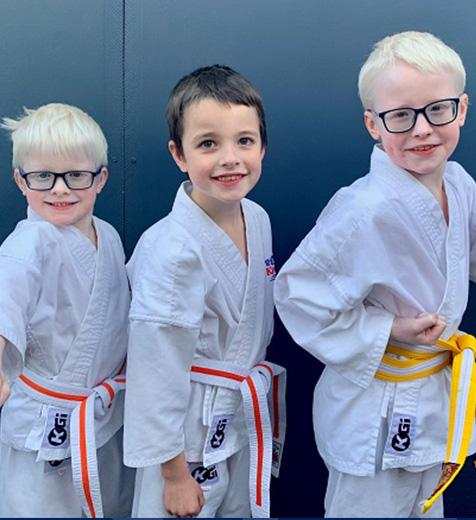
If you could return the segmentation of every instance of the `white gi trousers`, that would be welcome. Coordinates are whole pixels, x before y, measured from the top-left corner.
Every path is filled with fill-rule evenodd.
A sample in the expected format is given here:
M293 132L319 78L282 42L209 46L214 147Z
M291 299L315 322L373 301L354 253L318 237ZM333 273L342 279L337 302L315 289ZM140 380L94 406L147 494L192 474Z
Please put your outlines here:
M249 488L249 448L246 446L225 460L216 464L218 478L200 484L204 494L204 505L198 517L237 517L246 518L251 516ZM154 517L171 517L164 507L163 498L163 489L164 483L160 465L137 468L135 492L132 513L132 517L146 517L150 515L150 511L154 511Z
M325 517L341 518L345 517L350 518L389 518L444 518L442 497L436 501L434 505L426 514L422 514L420 503L427 499L433 491L441 474L441 465L438 464L428 469L417 472L408 471L402 468L382 470L378 471L375 476L357 476L343 473L329 466L329 477L325 500Z
M70 461L62 468L54 469L45 461L36 461L37 453L32 451L19 451L0 442L0 518L23 517L51 518L60 517L80 517L84 515L73 484ZM105 445L97 450L99 476L101 484L101 491L105 517L130 517L133 492L134 469L122 466L122 445L123 429L121 428ZM12 478L5 473L7 469Z

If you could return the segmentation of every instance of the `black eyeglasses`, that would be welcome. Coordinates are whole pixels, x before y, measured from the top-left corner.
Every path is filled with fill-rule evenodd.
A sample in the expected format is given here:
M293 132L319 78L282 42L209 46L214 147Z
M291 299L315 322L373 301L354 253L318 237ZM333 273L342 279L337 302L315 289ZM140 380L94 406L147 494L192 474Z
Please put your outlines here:
M19 168L20 175L24 178L29 189L37 191L46 191L51 190L54 186L58 177L62 179L68 188L72 190L82 190L90 188L93 185L94 179L101 171L103 167L102 165L98 170L94 171L81 170L59 173L47 171L38 171L26 172Z
M391 133L403 133L408 131L415 126L418 114L422 113L428 123L434 126L442 126L453 122L457 117L460 98L447 98L432 102L421 108L415 108L405 107L381 112L377 114L382 120L387 131Z

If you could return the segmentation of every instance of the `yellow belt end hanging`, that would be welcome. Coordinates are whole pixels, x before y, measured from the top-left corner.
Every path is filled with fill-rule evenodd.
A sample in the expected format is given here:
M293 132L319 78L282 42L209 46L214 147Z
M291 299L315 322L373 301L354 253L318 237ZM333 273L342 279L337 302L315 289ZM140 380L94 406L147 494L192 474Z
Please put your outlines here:
M429 498L423 502L422 507L422 513L426 513L434 504L438 499L454 480L460 471L463 466L462 464L452 463L443 463L442 469L442 473L439 481L435 489Z

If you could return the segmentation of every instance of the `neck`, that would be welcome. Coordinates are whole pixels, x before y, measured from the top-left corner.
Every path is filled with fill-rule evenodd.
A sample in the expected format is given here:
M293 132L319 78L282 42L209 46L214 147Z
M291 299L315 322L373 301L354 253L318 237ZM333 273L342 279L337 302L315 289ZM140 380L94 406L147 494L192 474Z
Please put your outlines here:
M415 172L409 171L409 173L428 189L441 203L441 201L443 194L443 177L445 165L442 165L438 170L430 174L425 174L423 175Z
M77 222L74 226L91 241L97 249L97 235L92 218L92 215L90 218L82 221Z
M197 190L192 190L191 195L192 200L218 225L221 227L229 227L242 222L241 201L235 201L231 203L224 203L217 200L204 199Z

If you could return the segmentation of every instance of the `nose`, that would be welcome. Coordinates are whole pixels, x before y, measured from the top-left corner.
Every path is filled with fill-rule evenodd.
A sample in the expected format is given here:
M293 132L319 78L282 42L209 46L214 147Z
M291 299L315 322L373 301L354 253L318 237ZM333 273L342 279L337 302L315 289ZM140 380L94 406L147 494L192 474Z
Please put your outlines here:
M64 181L64 179L60 177L56 177L55 182L52 188L51 189L51 193L52 193L56 195L62 195L70 193L70 190Z
M240 158L238 152L238 151L233 143L228 143L230 144L223 145L221 150L222 152L220 158L220 165L224 167L228 167L228 168L237 166L240 162Z
M413 136L424 136L433 133L433 129L432 125L428 122L423 113L418 113L415 124L412 130Z

